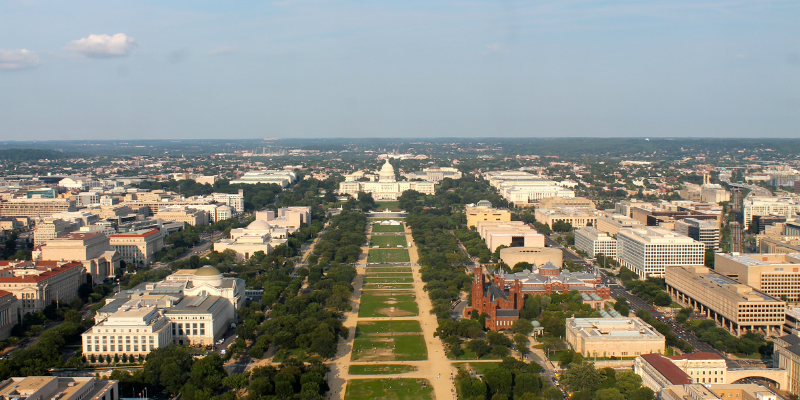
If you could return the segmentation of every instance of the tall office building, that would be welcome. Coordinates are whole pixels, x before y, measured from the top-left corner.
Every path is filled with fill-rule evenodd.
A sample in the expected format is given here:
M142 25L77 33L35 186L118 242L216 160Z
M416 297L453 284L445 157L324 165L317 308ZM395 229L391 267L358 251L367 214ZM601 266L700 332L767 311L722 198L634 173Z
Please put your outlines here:
M617 257L621 266L627 267L642 278L650 276L664 276L665 266L684 265L704 266L705 245L693 239L662 228L648 227L644 229L622 229L617 236L618 243L617 250Z

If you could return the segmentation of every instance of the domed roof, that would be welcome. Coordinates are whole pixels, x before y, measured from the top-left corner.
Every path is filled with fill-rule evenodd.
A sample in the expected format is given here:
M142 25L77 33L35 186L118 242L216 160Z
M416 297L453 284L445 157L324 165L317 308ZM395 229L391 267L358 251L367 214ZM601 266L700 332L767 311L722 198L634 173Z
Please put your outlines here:
M395 173L394 167L392 165L387 158L385 164L381 167L380 174L383 175L394 175Z
M259 220L255 220L247 226L247 229L252 230L267 230L271 229L271 225L266 222L267 221Z
M196 270L195 276L210 276L221 275L220 271L214 267L210 265L207 265L200 268Z
M539 321L535 320L533 320L532 323L533 326L536 327L541 327L541 323Z

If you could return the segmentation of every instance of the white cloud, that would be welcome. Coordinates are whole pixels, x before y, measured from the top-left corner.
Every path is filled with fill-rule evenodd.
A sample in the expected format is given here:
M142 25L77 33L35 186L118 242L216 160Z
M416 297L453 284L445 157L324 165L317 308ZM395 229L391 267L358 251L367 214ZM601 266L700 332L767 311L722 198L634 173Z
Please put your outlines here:
M41 64L37 53L26 49L8 50L0 49L0 69L8 69L6 70L21 69L34 68Z
M235 50L233 47L223 46L219 46L206 53L209 55L214 55L227 54L231 53Z
M95 58L122 57L127 56L129 52L137 47L133 38L129 37L123 33L118 33L111 36L104 34L97 35L92 33L87 37L69 42L64 48L64 50L74 52L82 55L86 57Z

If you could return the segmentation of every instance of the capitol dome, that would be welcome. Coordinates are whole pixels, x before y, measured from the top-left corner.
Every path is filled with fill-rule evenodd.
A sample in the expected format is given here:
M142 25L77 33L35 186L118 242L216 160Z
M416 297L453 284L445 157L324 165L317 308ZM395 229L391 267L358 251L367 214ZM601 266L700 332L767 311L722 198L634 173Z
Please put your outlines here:
M381 175L388 174L394 175L395 173L394 167L392 165L389 161L389 159L387 159L385 163L381 168L380 173Z
M194 286L199 286L205 284L215 287L220 287L222 283L223 276L221 272L216 268L210 265L206 265L196 270L195 274L193 279L192 279Z
M381 168L379 172L379 182L396 182L395 170L391 163L390 163L388 158L385 163Z
M269 230L271 229L271 225L266 222L267 221L260 220L256 220L254 221L248 225L246 229L251 230Z

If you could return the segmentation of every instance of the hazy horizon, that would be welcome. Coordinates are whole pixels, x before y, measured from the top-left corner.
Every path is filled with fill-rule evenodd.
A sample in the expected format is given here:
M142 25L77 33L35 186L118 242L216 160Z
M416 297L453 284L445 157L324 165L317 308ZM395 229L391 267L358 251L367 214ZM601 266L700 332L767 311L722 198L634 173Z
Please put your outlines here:
M380 3L301 0L223 3L209 2L63 2L18 0L0 3L0 141L63 140L350 139L520 138L798 138L800 130L800 3L788 1L671 1L640 3L617 1L569 2L394 2Z

